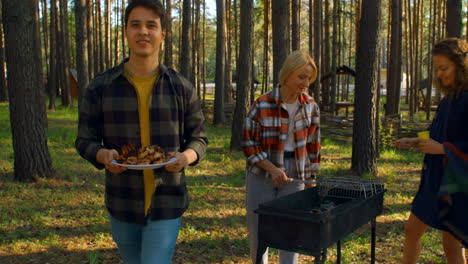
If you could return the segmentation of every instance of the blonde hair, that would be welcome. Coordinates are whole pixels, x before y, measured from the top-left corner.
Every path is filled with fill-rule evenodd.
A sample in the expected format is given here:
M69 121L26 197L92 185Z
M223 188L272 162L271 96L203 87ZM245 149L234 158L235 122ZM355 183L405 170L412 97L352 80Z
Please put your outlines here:
M433 82L437 89L441 90L444 95L457 95L461 93L468 88L468 44L462 40L457 38L449 38L441 41L435 44L431 52L433 56L438 55L444 56L453 62L456 66L456 70L457 74L456 79L456 85L448 87L443 85L436 75ZM434 70L434 76L436 73Z
M283 64L281 69L279 73L279 82L282 87L286 79L291 73L305 65L311 65L313 69L313 73L309 81L309 84L315 81L317 74L317 69L316 65L314 61L306 51L299 50L294 51L288 56Z

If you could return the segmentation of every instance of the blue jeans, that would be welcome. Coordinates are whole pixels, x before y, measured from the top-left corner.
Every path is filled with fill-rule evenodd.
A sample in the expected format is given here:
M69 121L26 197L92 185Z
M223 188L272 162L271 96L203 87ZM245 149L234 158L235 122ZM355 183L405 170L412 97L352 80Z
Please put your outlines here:
M110 216L112 237L118 247L120 255L125 264L169 264L171 263L181 223L181 218L166 220L162 220L152 221L148 218L146 226L122 221Z

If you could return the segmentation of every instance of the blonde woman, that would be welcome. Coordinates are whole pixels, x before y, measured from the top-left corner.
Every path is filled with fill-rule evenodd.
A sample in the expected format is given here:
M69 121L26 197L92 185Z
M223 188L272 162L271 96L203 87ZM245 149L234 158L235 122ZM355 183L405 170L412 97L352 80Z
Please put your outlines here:
M317 69L313 59L304 51L294 51L286 58L279 75L280 84L272 90L260 96L252 106L245 120L243 135L243 150L247 160L246 192L248 228L249 232L251 259L255 262L257 251L257 231L258 217L254 212L259 204L302 190L306 187L303 183L291 182L291 177L304 180L313 178L315 174L319 169L320 151L319 108L313 98L307 94L309 86L317 77ZM281 264L298 263L298 254L280 250L279 255ZM268 250L263 254L262 263L268 264Z

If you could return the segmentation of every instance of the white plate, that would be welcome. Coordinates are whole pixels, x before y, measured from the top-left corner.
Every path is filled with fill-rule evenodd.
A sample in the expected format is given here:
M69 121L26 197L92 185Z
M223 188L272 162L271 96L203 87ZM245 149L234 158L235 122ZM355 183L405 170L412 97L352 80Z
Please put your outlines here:
M175 158L171 158L170 160L164 163L155 164L141 165L122 164L118 163L115 159L111 162L113 163L120 166L126 167L129 169L135 170L139 170L154 169L162 167L167 164L174 162L176 160Z

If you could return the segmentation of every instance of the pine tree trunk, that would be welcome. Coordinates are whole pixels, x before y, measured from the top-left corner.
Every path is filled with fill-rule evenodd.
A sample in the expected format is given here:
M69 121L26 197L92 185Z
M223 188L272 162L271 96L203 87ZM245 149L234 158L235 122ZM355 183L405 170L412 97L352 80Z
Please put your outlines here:
M289 0L273 0L272 3L272 17L275 19L272 19L273 43L273 81L274 85L277 85L279 81L279 72L286 58L290 52L290 46L289 21L289 8L284 8L289 6Z
M315 62L318 70L317 74L317 78L313 84L313 96L316 102L320 104L321 100L320 94L321 88L321 84L320 82L321 76L322 60L321 52L322 40L322 31L321 33L322 25L322 0L315 0L313 8L314 18L314 33L313 53Z
M216 40L216 59L215 82L215 98L214 107L213 124L217 125L221 124L225 122L224 105L224 96L225 60L225 11L224 0L216 0L217 19Z
M87 27L88 47L88 70L89 78L91 79L94 77L95 73L95 64L94 60L95 58L94 49L95 43L94 39L93 18L93 0L87 0L87 10L88 10L86 18L87 20ZM100 3L95 3L98 4Z
M264 23L263 34L264 38L263 47L263 79L262 94L266 92L269 88L269 80L270 82L269 73L269 46L270 48L269 39L270 12L271 8L270 7L270 0L264 0Z
M300 15L301 11L301 4L300 0L291 0L291 13L292 17L291 30L292 48L293 52L295 50L299 50L300 48L300 23L301 19Z
M6 102L8 99L7 85L6 80L4 64L3 63L0 67L0 102ZM5 62L5 52L3 38L4 38L3 29L3 16L1 16L0 19L0 60L1 62ZM2 11L0 9L0 16Z
M76 24L75 22L76 30L76 53L77 83L79 102L84 92L87 87L89 82L88 69L88 57L87 41L86 12L87 14L86 5L86 0L75 0L75 14Z
M111 4L112 0L106 0L105 23L105 69L112 67L111 58L112 58L111 53Z
M60 58L62 67L61 72L63 82L61 94L62 102L62 106L66 106L70 105L71 101L71 92L70 79L69 64L70 66L69 60L70 56L68 39L69 35L68 28L68 0L60 0L60 16L61 24L60 22L61 30L61 35L60 37L62 45L61 54Z
M335 110L334 112L336 100L337 82L337 77L336 73L337 65L337 56L338 56L337 52L339 48L338 45L337 39L338 35L337 24L339 19L338 8L338 0L334 0L333 3L333 24L332 47L332 55L331 60L332 58L331 67L331 90L330 92L331 102L330 106L332 115L335 115Z
M41 0L42 8L42 24L43 36L45 55L45 68L44 66L45 72L45 76L48 77L49 75L49 64L50 66L49 59L49 42L48 23L47 0Z
M49 75L47 84L47 88L49 100L49 104L48 109L51 110L55 110L56 106L55 102L58 88L58 57L57 50L58 52L57 37L57 20L58 16L57 9L57 0L51 0L50 5L50 60L49 58L50 68Z
M375 123L376 104L374 95L377 93L378 85L378 65L377 61L379 42L378 36L380 20L380 10L381 0L363 0L358 40L356 70L356 86L361 88L355 90L355 104L353 127L352 161L351 170L358 175L362 175L366 173L376 174L377 170L376 155L377 157L376 148L375 131L376 127Z
M249 99L248 92L252 86L252 64L253 58L252 54L253 48L253 29L254 31L252 16L253 18L253 0L248 0L240 2L240 19L241 23L240 28L240 54L246 54L240 57L238 61L237 91L237 97L234 114L231 131L231 142L230 147L231 151L241 150L241 142L243 127L243 122L250 104Z
M459 38L461 37L462 25L462 0L447 0L447 6L446 4L447 10L446 9L447 15L447 20L446 25L447 37L455 37Z
M121 0L121 26L121 38L122 54L123 58L126 58L127 56L127 52L125 42L125 33L124 35L125 29L125 0ZM170 19L171 17L171 22L170 22L172 25L172 19L171 14L169 11L168 16ZM167 38L167 31L166 33L166 40ZM171 68L172 66L172 62L170 66ZM169 1L171 0L166 0ZM172 31L171 34L172 36ZM171 53L172 55L172 52Z
M225 32L226 36L225 41L225 67L224 82L225 80L224 89L225 89L224 94L224 104L228 104L232 102L233 93L232 80L231 63L232 47L231 42L232 44L232 12L230 2L230 0L226 0L225 5L226 14L225 12L226 22L226 27Z
M166 23L166 27L165 44L164 49L165 47L164 54L164 64L168 67L173 67L173 60L172 56L173 52L172 47L173 44L172 39L172 0L166 0L166 16L167 14Z
M400 85L401 81L401 73L400 71L401 59L401 9L400 0L391 0L391 27L390 52L388 61L387 74L387 101L385 109L385 115L388 116L398 114L400 106L399 107L401 89Z
M324 27L324 43L323 48L324 54L322 62L322 73L326 74L331 71L330 64L330 31L329 27L330 23L329 12L329 1L325 1L325 8L324 13L325 19L323 27ZM330 101L330 82L328 78L327 78L322 85L322 104L328 106Z
M190 30L192 22L191 21L191 0L183 0L183 7L182 30L182 37L180 59L179 63L180 73L188 79L191 80L191 62L192 60L190 51L192 47L190 39L190 34L191 36Z
M2 10L5 33L6 59L8 66L8 76L10 119L12 133L14 156L14 174L15 180L26 182L36 181L40 177L53 177L52 161L48 150L46 133L47 119L42 77L42 60L39 27L38 2L34 0L17 1L3 0Z

